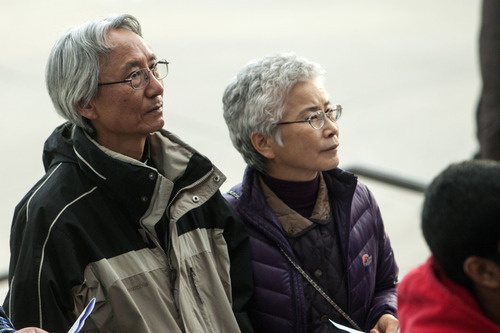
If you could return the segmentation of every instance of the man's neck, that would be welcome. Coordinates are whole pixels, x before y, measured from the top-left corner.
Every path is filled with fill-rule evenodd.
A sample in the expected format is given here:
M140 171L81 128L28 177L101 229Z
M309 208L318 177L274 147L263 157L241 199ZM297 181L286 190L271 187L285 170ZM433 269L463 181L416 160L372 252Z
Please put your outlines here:
M111 140L97 135L95 139L99 144L113 151L132 158L140 161L143 157L146 137L136 138L128 138L125 140L120 139L116 140Z

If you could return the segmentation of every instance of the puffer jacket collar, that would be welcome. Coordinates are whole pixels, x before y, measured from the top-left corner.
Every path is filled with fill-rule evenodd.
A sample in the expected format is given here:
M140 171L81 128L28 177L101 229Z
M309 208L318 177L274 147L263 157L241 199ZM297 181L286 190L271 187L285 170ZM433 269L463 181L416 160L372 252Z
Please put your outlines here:
M247 216L253 216L248 221L256 228L275 241L293 257L293 253L289 244L281 230L281 226L276 218L268 218L274 216L274 213L267 203L262 193L258 172L251 167L247 167L244 176L244 182L232 188L229 194L236 197L242 203L239 206L241 213ZM339 210L342 216L336 216L337 221L340 221L343 232L341 238L343 249L347 250L347 246L350 229L349 227L351 203L356 187L357 181L357 177L352 174L337 168L323 173L325 181L329 190L330 200L346 206Z
M265 235L276 242L282 249L285 249L293 258L293 253L289 244L281 230L281 226L277 218L268 218L275 215L271 208L267 203L263 194L259 179L259 173L250 167L247 167L243 178L244 182L232 188L229 194L235 196L238 200L238 209L243 216L252 216L252 219L248 219L248 223L252 224L257 229Z

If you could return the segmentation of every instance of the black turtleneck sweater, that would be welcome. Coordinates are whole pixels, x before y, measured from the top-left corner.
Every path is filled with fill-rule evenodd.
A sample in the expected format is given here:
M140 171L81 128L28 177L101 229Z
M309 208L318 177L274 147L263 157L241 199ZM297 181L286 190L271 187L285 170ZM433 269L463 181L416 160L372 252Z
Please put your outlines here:
M304 217L309 218L313 211L316 202L320 179L319 172L315 179L308 181L290 181L282 180L261 174L262 179L267 186L288 206Z

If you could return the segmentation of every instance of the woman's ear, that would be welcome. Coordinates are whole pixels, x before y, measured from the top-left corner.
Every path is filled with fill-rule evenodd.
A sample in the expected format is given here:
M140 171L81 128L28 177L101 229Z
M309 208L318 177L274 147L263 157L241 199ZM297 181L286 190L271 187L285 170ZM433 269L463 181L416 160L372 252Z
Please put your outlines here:
M273 149L272 140L269 136L263 134L258 132L253 132L251 135L251 141L253 146L256 150L259 153L268 159L273 159L275 156Z
M97 118L97 114L94 107L92 102L86 103L84 101L80 101L77 105L77 110L80 115L88 119L95 119Z
M466 258L464 262L463 267L465 273L476 285L484 287L493 289L500 288L500 265L489 259L475 256L471 256Z

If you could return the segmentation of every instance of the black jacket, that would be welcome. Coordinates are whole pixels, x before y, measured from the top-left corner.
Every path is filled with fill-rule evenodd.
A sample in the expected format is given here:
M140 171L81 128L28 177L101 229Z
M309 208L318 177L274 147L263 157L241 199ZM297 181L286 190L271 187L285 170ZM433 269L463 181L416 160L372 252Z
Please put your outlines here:
M36 326L53 333L68 331L77 316L92 298L96 297L96 305L83 331L116 332L236 332L238 328L231 306L243 331L251 331L243 309L252 290L248 241L242 225L218 190L225 177L207 159L166 130L149 135L150 161L148 165L101 147L80 128L64 123L46 141L43 158L47 173L29 192L16 207L11 237L10 289L4 305L16 327Z

